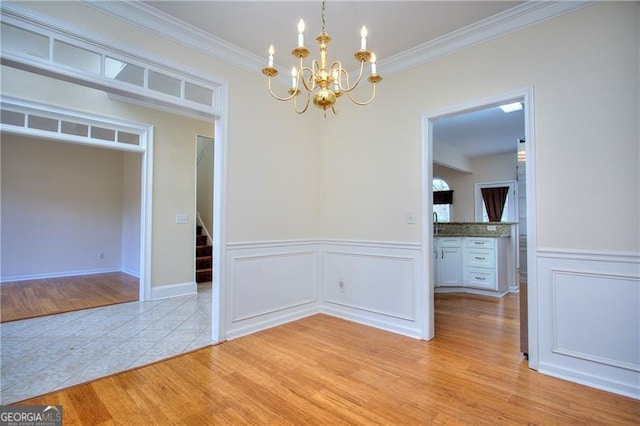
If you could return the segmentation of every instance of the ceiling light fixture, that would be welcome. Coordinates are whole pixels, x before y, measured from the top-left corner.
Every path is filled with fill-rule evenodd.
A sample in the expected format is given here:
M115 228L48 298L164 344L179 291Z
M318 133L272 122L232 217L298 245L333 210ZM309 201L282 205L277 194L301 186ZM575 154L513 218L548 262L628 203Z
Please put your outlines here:
M515 102L509 104L501 105L499 108L505 113L509 113L521 110L523 109L522 103L520 102Z
M382 80L376 69L376 58L374 54L366 49L367 28L363 26L361 32L361 48L353 56L360 64L359 76L351 86L349 74L343 67L341 61L335 61L328 65L327 46L331 39L325 30L325 1L323 0L321 12L322 22L322 31L316 38L320 51L320 61L314 59L310 67L304 66L304 59L309 56L310 52L304 45L304 22L301 18L298 24L298 46L292 51L292 55L300 60L299 68L293 67L291 71L291 87L288 92L290 96L280 97L273 93L272 86L272 77L277 76L278 72L273 63L274 53L273 44L269 49L268 66L261 71L268 77L268 86L270 94L276 99L282 101L293 100L294 109L299 115L307 111L311 98L317 107L323 109L325 117L327 109L331 109L334 114L338 114L338 100L345 92L356 105L366 105L372 102L376 93L376 84ZM371 74L367 79L373 86L372 96L366 101L359 101L353 97L351 92L358 86L363 76L364 66L367 61L371 61ZM302 93L303 89L306 94L306 98L300 109L296 97Z

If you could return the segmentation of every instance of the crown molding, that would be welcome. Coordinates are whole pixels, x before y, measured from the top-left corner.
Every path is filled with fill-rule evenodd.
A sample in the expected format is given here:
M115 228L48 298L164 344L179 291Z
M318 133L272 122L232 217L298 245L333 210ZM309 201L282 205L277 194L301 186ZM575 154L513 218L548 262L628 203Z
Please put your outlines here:
M532 0L462 28L387 58L379 62L379 67L384 69L385 75L390 75L411 69L451 54L458 52L476 45L537 24L550 19L569 13L586 6L596 3L596 1L536 1Z
M597 1L528 1L522 4L470 25L387 58L379 62L379 66L384 68L386 76L404 71L482 43L562 15L592 4ZM98 2L87 0L79 0L81 3L156 34L255 74L260 75L265 59L222 39L168 15L139 1L118 1Z
M138 0L132 1L107 1L77 0L85 5L163 37L235 66L250 72L262 75L261 70L264 66L264 58L250 52L209 33L147 5Z

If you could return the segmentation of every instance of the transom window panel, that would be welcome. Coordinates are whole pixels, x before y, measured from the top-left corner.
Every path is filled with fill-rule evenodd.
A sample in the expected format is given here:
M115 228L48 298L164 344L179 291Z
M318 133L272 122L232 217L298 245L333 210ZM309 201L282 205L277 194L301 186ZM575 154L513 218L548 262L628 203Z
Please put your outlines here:
M1 26L2 51L31 57L35 57L45 59L49 59L49 38L43 35L32 32L15 26L9 25L3 22Z
M181 93L181 81L178 79L150 69L149 74L149 89L173 96L180 97Z
M99 75L101 72L101 56L97 53L81 48L72 45L67 43L56 40L53 47L53 61L66 66L94 74Z
M86 116L78 115L76 116L50 106L43 107L33 103L9 97L1 97L0 130L34 137L43 136L48 133L59 135L61 139L88 144L106 146L105 143L111 146L127 147L127 150L136 150L143 149L143 136L147 129L116 122L104 121Z
M143 88L145 84L145 68L113 58L107 57L105 60L105 76L108 78L129 83Z
M0 23L2 40L0 44L2 55L14 62L27 64L32 67L37 63L44 69L51 71L59 69L66 75L71 71L83 76L91 75L91 81L111 84L116 81L137 87L140 94L165 101L174 102L188 108L210 113L215 109L217 86L187 72L167 67L160 63L155 63L114 50L107 46L87 42L80 37L55 32L49 28L23 23L3 14L3 22Z

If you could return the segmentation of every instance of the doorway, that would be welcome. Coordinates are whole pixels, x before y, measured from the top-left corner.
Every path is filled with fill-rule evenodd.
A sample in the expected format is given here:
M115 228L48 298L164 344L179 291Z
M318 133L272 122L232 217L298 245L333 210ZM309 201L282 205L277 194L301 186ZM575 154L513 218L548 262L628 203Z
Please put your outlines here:
M203 135L197 135L196 140L196 209L196 247L195 280L198 285L198 291L207 283L212 282L213 262L212 248L214 239L212 235L214 219L214 204L213 189L215 185L214 180L214 157L215 153L214 144L214 139Z
M434 141L434 126L444 120L518 101L522 105L524 121L524 138L527 142L527 165L525 169L527 202L524 208L527 217L526 230L529 237L526 243L526 257L529 265L535 264L530 260L535 256L536 243L535 238L535 217L534 176L535 164L533 129L533 88L525 88L511 92L438 110L423 115L422 138L423 149L422 164L422 193L423 229L422 247L424 255L425 268L428 272L425 277L428 296L425 323L430 326L425 327L424 338L429 339L435 337L434 270L434 243L433 238L434 226L431 215L433 208L433 193L432 184L434 176L434 161L437 155L443 151ZM531 368L537 368L537 347L535 343L537 332L537 317L535 311L537 305L535 275L535 271L528 270L528 322L527 329L529 337L529 364ZM454 221L466 222L475 220L473 196L467 202L471 204L469 213L459 212L456 220L456 210L459 206L453 206ZM512 140L514 153L518 150L518 139ZM463 163L457 163L457 169L463 168ZM451 158L451 152L447 152Z
M146 152L152 148L152 127L57 107L52 105L3 96L2 132L6 137L3 141L3 164L3 197L6 206L3 219L3 247L10 256L3 256L3 281L19 281L121 271L137 277L136 299L145 300L149 293L149 268L145 260L149 248L145 235L150 234L151 196L149 174L154 159Z

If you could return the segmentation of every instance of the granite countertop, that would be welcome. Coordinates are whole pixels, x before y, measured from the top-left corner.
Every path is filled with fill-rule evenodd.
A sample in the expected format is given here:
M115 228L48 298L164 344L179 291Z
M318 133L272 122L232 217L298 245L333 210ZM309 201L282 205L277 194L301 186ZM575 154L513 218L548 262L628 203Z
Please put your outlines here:
M446 222L446 223L437 223L438 234L435 233L435 225L434 228L434 237L489 237L502 238L511 237L511 227L517 223L497 222Z

